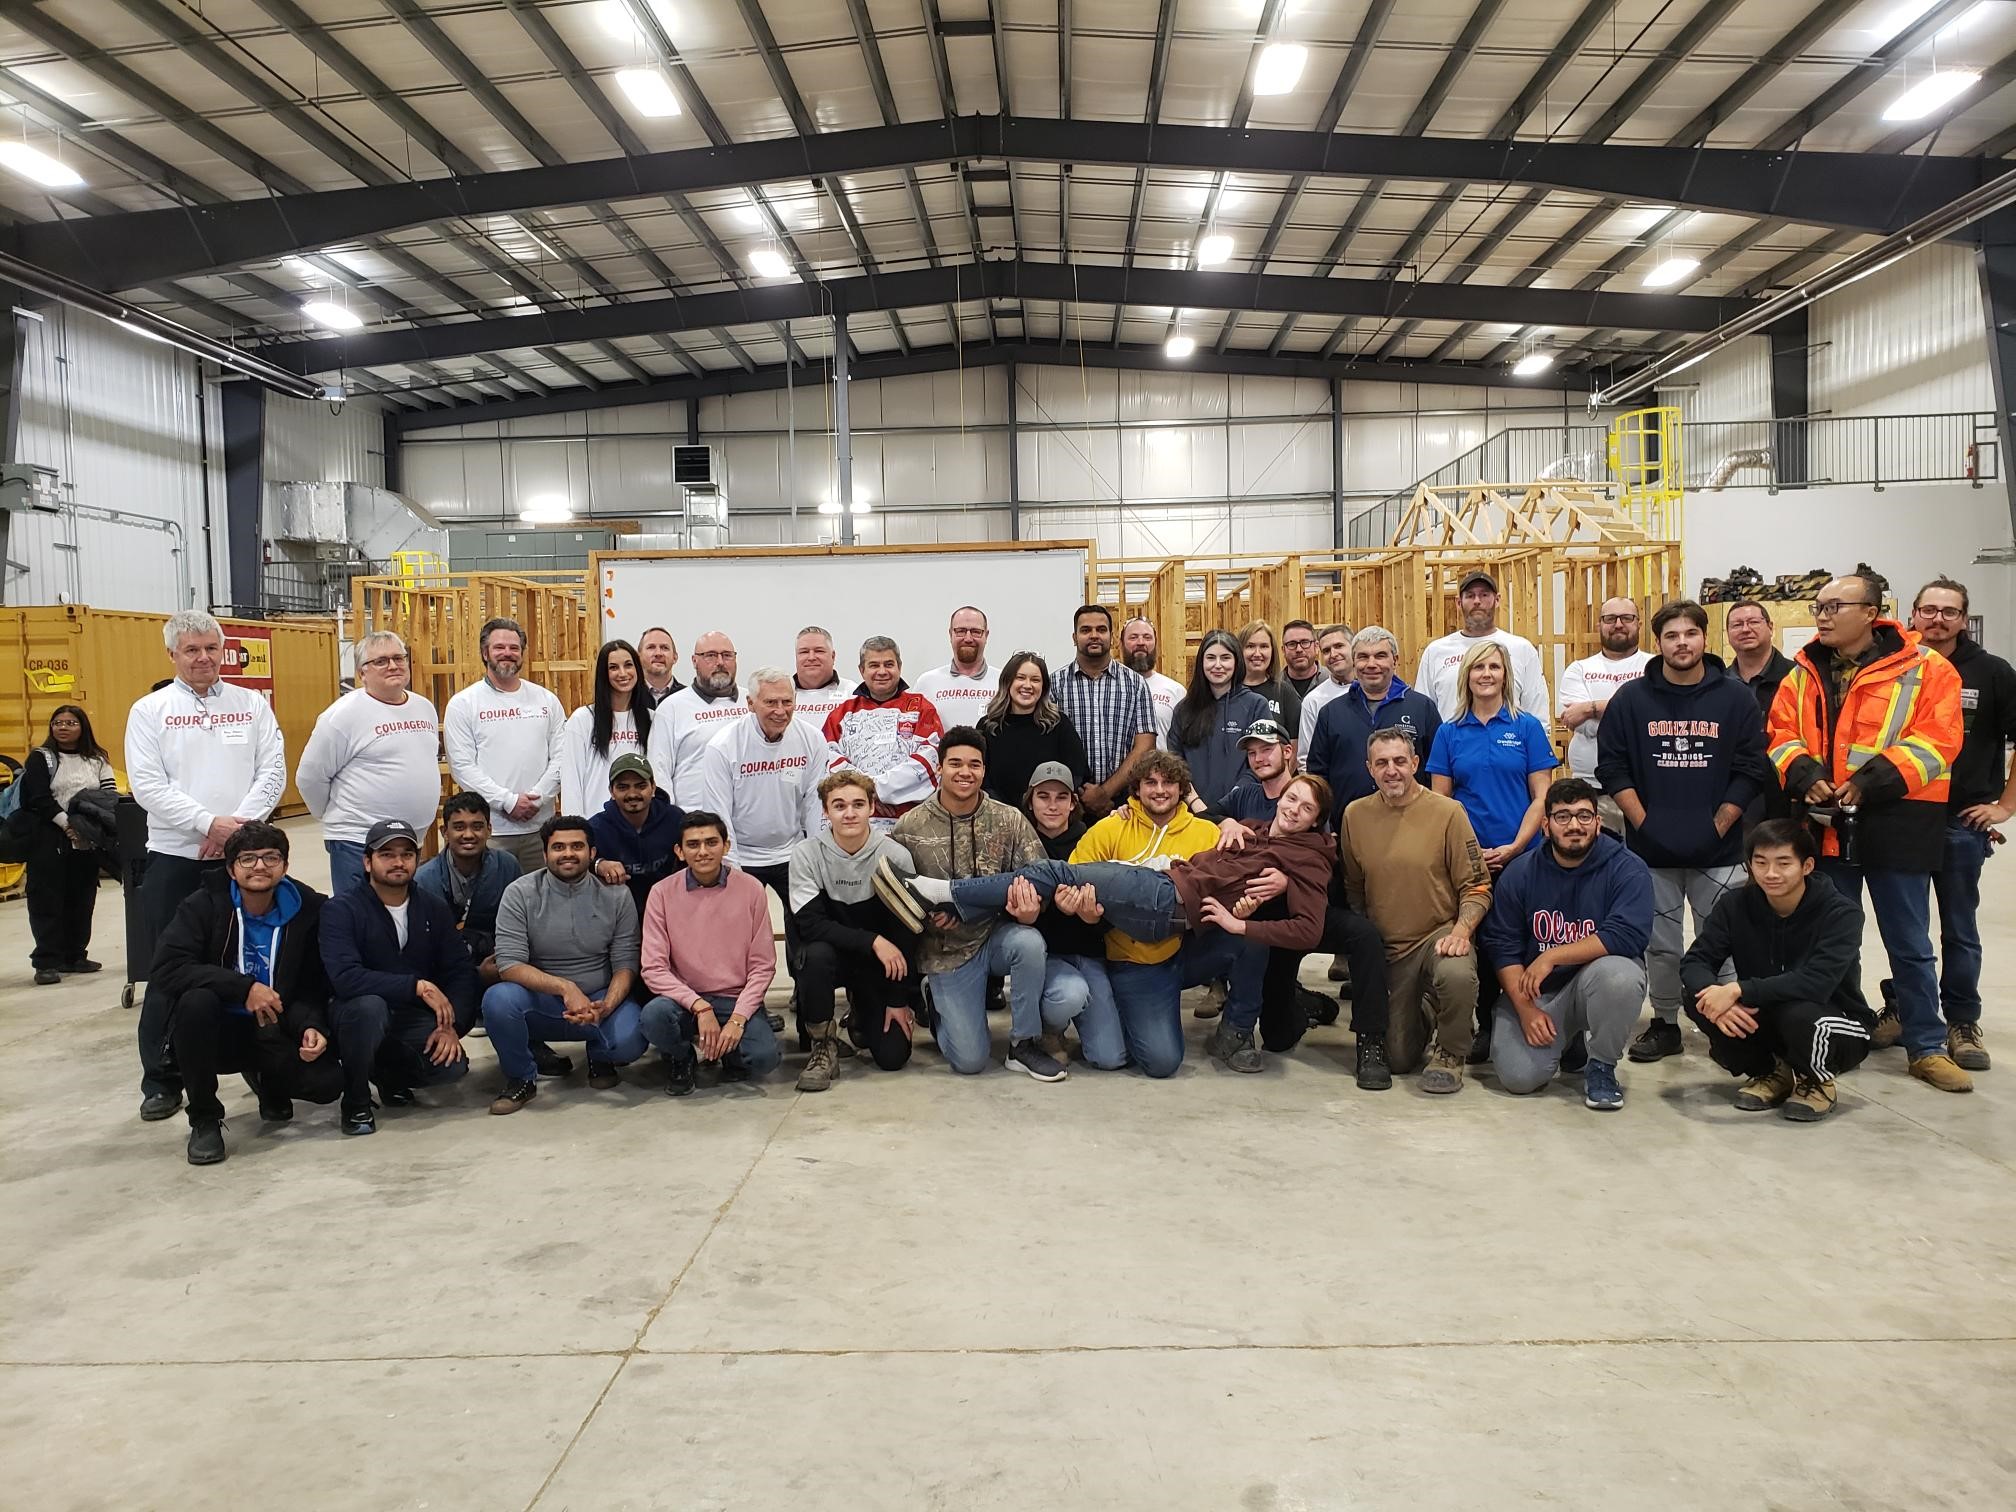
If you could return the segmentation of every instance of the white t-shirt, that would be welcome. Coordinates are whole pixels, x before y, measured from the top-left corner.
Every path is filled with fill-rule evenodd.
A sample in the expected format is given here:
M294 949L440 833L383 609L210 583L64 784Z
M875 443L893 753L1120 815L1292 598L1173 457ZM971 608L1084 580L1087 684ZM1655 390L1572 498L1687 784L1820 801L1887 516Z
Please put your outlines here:
M440 805L439 720L429 699L409 692L401 704L386 703L359 689L339 698L322 712L302 753L295 783L310 812L321 820L326 839L361 843L370 827L381 818L401 818L424 836Z
M1297 740L1299 760L1305 763L1312 743L1318 718L1326 704L1342 694L1350 685L1349 680L1339 682L1327 675L1320 683L1313 685L1303 699Z
M808 690L798 687L794 681L795 718L802 723L823 743L823 732L827 715L853 695L853 685L837 677L833 682L822 688Z
M536 832L554 813L554 799L558 792L566 715L556 695L538 684L523 680L513 692L502 692L486 678L453 695L443 718L443 741L454 778L461 787L477 792L491 805L493 832L502 836ZM523 820L510 819L508 811L520 793L535 793L542 801L532 816Z
M1614 659L1600 653L1569 663L1563 670L1556 713L1561 715L1570 704L1587 701L1606 702L1618 688L1641 677L1652 653L1639 649L1622 658ZM1567 749L1568 764L1573 776L1594 781L1600 718L1588 720L1573 731Z
M825 774L826 743L795 718L777 742L766 741L759 719L736 721L716 734L699 757L700 799L697 806L720 815L729 823L732 862L743 867L772 865L787 861L798 840L817 833L824 819L816 788Z
M948 730L958 726L977 726L999 689L999 669L983 663L976 676L959 675L950 663L923 673L911 683L912 689L933 704L938 713L942 728Z
M1143 676L1148 685L1156 728L1156 744L1158 749L1166 747L1167 738L1175 707L1187 696L1185 685L1158 672L1152 672Z
M730 723L746 718L750 712L743 689L710 702L690 685L654 710L653 748L663 752L671 778L659 771L658 786L671 792L673 802L684 809L703 808L701 756L708 744ZM663 739L659 739L659 722L664 724ZM658 771L658 760L654 757L654 771Z
M593 708L585 705L570 715L564 730L560 785L560 812L591 817L609 802L609 769L617 757L626 754L649 754L638 738L634 713L630 710L612 711L611 735L607 751L597 754L592 745Z
M392 921L399 948L403 950L408 943L409 933L408 915L410 904L403 902L397 905L385 905Z
M250 820L266 820L283 795L286 784L284 740L269 702L258 692L220 681L200 700L192 687L178 679L135 702L125 723L124 748L131 793L148 814L148 850L162 854L197 859L213 819L228 815Z
M1432 642L1424 649L1413 686L1434 700L1443 720L1455 719L1457 712L1457 674L1461 661L1471 648L1485 641L1495 641L1506 647L1511 659L1516 701L1520 712L1531 712L1545 724L1552 712L1545 675L1537 649L1530 641L1507 630L1496 630L1485 636L1471 637L1458 630Z

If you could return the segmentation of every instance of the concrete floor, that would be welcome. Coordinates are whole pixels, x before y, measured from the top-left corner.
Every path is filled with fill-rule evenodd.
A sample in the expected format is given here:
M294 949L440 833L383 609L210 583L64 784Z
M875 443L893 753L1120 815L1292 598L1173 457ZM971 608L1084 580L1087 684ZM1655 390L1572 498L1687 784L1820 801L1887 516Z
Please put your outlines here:
M1511 1507L2008 1509L2016 1497L2016 1041L2001 984L2016 952L2016 861L1990 866L1991 1044L2004 1061L1966 1098L1911 1083L1894 1051L1849 1078L1838 1117L1816 1128L1736 1113L1694 1034L1682 1059L1627 1071L1631 1103L1614 1117L1585 1112L1568 1084L1521 1102L1475 1082L1454 1100L1355 1091L1338 1029L1252 1078L1193 1059L1172 1083L1082 1071L1054 1088L1005 1074L956 1079L929 1050L895 1077L853 1069L824 1097L794 1095L795 1056L776 1080L668 1102L653 1066L596 1095L576 1076L509 1120L482 1114L499 1078L480 1040L475 1074L427 1107L384 1114L376 1138L342 1140L327 1109L263 1131L243 1084L226 1087L232 1159L203 1171L183 1163L184 1122L140 1125L115 891L100 898L101 978L30 988L21 905L0 907L0 1506L34 1508L714 1508L1485 1509ZM324 873L311 826L292 825L308 877Z

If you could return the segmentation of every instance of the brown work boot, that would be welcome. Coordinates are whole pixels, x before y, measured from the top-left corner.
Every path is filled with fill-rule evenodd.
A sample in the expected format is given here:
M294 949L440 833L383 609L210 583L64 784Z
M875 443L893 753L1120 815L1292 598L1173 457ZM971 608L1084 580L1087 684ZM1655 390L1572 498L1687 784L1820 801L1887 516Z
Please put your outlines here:
M1789 1096L1783 1103L1782 1116L1790 1121L1818 1121L1835 1111L1837 1098L1835 1083L1807 1075L1796 1077Z
M1202 998L1193 1009L1193 1017L1202 1020L1207 1020L1219 1017L1228 994L1226 983L1221 982L1210 982L1204 986Z
M1951 1024L1947 1037L1948 1051L1955 1063L1964 1070L1971 1072L1988 1070L1991 1066L1990 1056L1986 1049L1980 1023Z
M1742 1111L1766 1111L1784 1104L1793 1093L1796 1077L1790 1065L1782 1058L1777 1060L1770 1074L1751 1078L1736 1094L1734 1101L1735 1108Z
M1872 1050L1881 1050L1896 1047L1901 1043L1901 1019L1895 1009L1886 1006L1879 1014L1871 1035Z
M1463 1087L1465 1059L1463 1055L1450 1052L1438 1043L1430 1055L1426 1066L1421 1074L1420 1086L1424 1093L1442 1095L1458 1093Z
M828 1021L808 1026L811 1045L809 1057L796 1083L796 1090L803 1092L822 1092L829 1089L837 1070L836 1030L833 1021Z
M1951 1056L1937 1052L1911 1058L1909 1065L1910 1075L1925 1082L1939 1090L1955 1093L1967 1093L1973 1090L1972 1078Z

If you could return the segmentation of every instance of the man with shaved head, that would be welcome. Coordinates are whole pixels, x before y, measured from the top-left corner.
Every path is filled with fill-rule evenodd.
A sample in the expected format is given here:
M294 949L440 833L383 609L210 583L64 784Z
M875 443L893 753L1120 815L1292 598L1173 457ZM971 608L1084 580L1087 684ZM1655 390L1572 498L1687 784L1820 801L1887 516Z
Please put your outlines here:
M750 711L737 685L737 652L727 633L718 630L701 635L694 644L691 657L693 677L690 685L659 705L656 718L668 727L660 752L669 752L669 772L658 772L662 785L669 785L675 805L689 810L702 808L702 752L731 722L747 717Z

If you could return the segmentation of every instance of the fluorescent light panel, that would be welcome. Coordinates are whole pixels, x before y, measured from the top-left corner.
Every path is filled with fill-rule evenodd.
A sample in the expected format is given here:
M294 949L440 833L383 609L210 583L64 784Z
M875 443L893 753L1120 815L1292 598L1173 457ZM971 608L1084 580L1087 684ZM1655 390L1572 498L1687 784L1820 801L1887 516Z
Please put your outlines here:
M348 331L359 329L364 323L362 317L343 305L326 300L311 300L301 305L302 313L316 323L333 330Z
M1898 96L1882 114L1885 121L1915 121L1927 117L1958 98L1979 82L1981 75L1974 70L1957 69L1935 72L1925 77Z
M1659 263L1644 276L1642 283L1646 288L1665 288L1677 283L1699 270L1700 260L1684 256L1671 256Z
M0 165L22 177L46 187L59 188L82 186L85 181L76 171L57 159L19 140L0 142Z
M652 118L672 117L680 114L680 104L664 72L657 67L633 68L620 69L615 76L617 84L640 114Z
M781 278L790 276L792 271L790 265L781 252L768 246L755 249L750 255L748 265L751 272L761 278Z
M1233 251L1233 238L1223 233L1204 236L1197 246L1197 260L1200 267L1214 266L1228 261Z
M1525 355L1515 364L1512 370L1515 376L1534 376L1547 370L1553 366L1554 358L1551 353L1536 350Z
M1254 71L1253 92L1257 95L1276 95L1288 93L1299 81L1307 60L1307 49L1299 44L1276 42L1263 49Z

